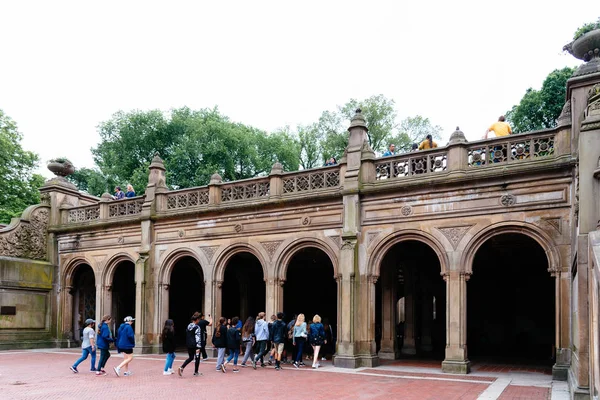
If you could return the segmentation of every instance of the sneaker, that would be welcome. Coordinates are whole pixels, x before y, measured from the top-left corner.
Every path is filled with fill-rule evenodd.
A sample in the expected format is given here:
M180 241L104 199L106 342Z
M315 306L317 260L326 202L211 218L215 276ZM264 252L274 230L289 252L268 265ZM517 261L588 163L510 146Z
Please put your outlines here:
M121 376L120 375L120 368L116 367L113 368L113 369L117 377Z
M322 361L326 361L326 357L322 357L321 361L322 359Z
M131 371L127 371L123 373L123 376L129 376L133 375L133 372Z
M252 365L254 370L256 370L256 361L254 360L252 360Z
M181 367L179 367L178 370L178 374L181 378L183 373L183 368Z
M281 367L280 366L276 366L275 369L276 370L281 370Z
M73 373L78 373L78 371L76 367L71 366L70 369Z
M97 370L95 369L91 369L90 372L93 373L97 372Z
M167 376L165 375L171 375L171 372L167 371L163 371L163 375Z
M224 364L222 364L221 367L222 372L225 373L226 372L226 368Z
M166 371L169 372L171 374L175 373L174 372L172 368L170 368Z
M244 363L243 363L241 364L240 365L240 366L245 368L246 367L248 366Z
M299 365L301 366L305 366L305 363L304 362L300 362Z
M299 369L299 364L296 362L294 362L293 365L295 368Z
M268 365L271 366L272 365L272 361L270 360L268 360Z
M104 371L97 371L96 374L97 378L99 376L105 376L106 374L106 372Z
M263 363L261 363L261 368L265 368L267 366Z
M193 376L202 376L202 374L198 372L194 372Z
M313 364L312 369L317 369L317 367L318 366L314 365Z
M239 372L239 369L235 368L234 368L231 370L235 373Z

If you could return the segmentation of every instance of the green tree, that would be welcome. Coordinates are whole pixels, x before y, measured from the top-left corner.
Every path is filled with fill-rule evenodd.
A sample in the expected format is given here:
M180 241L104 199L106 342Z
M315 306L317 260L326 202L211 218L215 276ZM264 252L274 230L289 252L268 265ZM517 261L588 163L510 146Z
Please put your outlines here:
M397 151L410 151L413 143L419 143L426 139L426 135L432 135L433 140L434 139L440 140L442 129L440 126L431 124L430 120L419 115L405 118L400 124L399 132L392 140L396 146Z
M573 75L574 68L565 67L565 68L553 71L545 78L540 91L529 88L519 103L506 113L506 119L512 127L514 132L518 133L556 127L556 120L560 114L565 101L566 91L566 82Z
M118 183L106 177L98 169L82 168L78 168L73 174L68 176L67 179L78 187L79 190L86 192L92 195L100 197L105 192L111 193L114 188Z
M38 165L39 158L35 153L24 150L21 145L22 136L17 127L16 123L0 109L0 178L0 223L8 223L12 217L18 217L27 206L39 203L39 193L38 188L43 185L44 181L42 176L33 172Z

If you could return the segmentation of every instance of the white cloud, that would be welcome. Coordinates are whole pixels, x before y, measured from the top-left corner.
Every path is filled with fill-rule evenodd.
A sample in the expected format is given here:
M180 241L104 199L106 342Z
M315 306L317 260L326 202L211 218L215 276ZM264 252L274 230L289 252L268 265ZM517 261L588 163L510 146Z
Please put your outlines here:
M443 127L446 139L458 124L471 141L479 138L491 122L519 101L528 86L538 87L552 69L578 65L578 61L560 51L578 26L598 18L587 11L597 9L596 1L585 0L568 9L542 1L467 2L428 1L418 2L391 1L217 2L174 1L168 2L129 1L81 2L4 2L0 9L3 58L0 68L0 107L18 123L27 149L37 152L44 161L57 156L67 156L78 166L94 166L90 148L99 142L96 125L118 110L188 107L196 108L217 106L234 120L268 130L287 125L307 124L316 120L321 112L353 98L362 98L381 93L396 101L400 117L422 114Z

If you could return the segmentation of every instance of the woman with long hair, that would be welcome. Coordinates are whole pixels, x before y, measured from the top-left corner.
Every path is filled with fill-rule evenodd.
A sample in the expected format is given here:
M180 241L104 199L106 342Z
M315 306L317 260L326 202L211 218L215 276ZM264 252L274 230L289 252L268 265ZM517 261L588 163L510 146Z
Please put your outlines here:
M97 341L96 345L100 350L100 359L97 368L96 372L96 376L101 376L106 375L106 371L104 369L107 361L110 356L109 347L111 342L115 342L114 341L112 333L108 324L110 323L112 319L110 315L104 315L98 327Z
M307 334L305 318L304 314L299 314L297 318L294 326L293 341L293 345L297 346L297 350L296 357L293 363L294 367L299 368L302 362L302 357L304 345L306 341Z
M246 368L246 363L248 359L252 356L252 360L254 356L252 351L255 341L254 329L255 325L255 321L253 317L248 317L242 328L242 342L245 347L244 357L241 366Z
M172 368L175 357L175 349L176 345L175 340L174 323L172 319L166 319L162 334L163 347L163 351L167 354L166 359L163 375L169 375L173 374Z
M213 345L217 348L218 353L216 371L221 371L224 373L226 372L226 368L224 364L225 351L227 347L227 319L221 316L217 325L216 325L214 334L212 340Z
M319 357L320 347L328 342L325 338L325 332L324 327L321 322L321 318L318 314L313 317L312 323L310 327L310 332L309 339L314 351L312 367L314 369L318 368L321 365L318 363Z

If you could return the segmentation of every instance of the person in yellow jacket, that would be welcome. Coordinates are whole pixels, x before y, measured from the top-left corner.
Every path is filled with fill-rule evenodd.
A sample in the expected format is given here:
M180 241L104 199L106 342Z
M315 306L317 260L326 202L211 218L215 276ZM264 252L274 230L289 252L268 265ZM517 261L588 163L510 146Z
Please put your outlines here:
M432 135L428 134L426 137L426 140L422 141L419 146L418 149L421 150L425 150L429 149L436 148L438 147L437 143L432 140Z
M508 136L513 133L509 124L505 122L505 116L501 115L498 119L498 121L492 124L487 130L485 134L484 138L487 139L490 132L494 132L496 137Z

